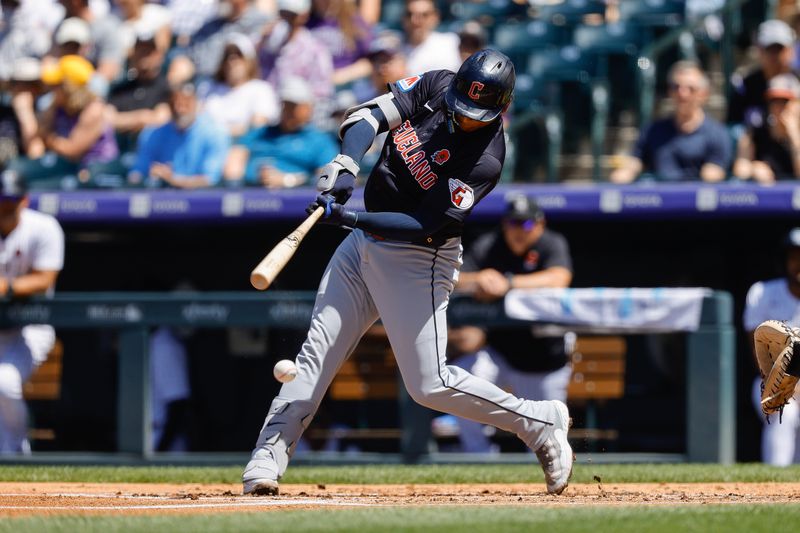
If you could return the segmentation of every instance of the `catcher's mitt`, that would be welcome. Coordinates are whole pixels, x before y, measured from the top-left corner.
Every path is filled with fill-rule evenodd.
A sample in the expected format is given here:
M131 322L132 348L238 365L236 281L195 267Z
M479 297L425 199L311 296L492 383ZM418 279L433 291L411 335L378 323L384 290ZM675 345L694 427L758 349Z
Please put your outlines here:
M796 345L800 353L800 340L795 331L782 322L774 320L764 322L757 327L754 333L754 340L756 356L763 380L762 384L761 405L763 412L767 415L777 412L792 398L798 381L798 377L791 367L796 367L800 361L795 361L795 365L791 365Z

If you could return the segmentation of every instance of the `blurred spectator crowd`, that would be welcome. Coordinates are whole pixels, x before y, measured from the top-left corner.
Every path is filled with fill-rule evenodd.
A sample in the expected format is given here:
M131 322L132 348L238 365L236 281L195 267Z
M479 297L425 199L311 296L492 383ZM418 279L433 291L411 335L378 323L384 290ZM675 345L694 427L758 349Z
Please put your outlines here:
M456 69L472 53L488 46L502 50L514 59L519 77L515 104L506 118L510 146L505 179L542 180L530 164L531 154L553 154L554 161L567 161L563 154L593 152L596 178L624 184L641 178L670 181L738 179L766 183L800 176L800 111L795 2L780 1L779 17L752 29L755 54L741 54L730 80L711 75L719 70L724 0L494 0L490 2L405 0L0 0L0 84L0 165L23 172L34 189L148 187L192 188L218 186L295 187L306 183L339 151L335 133L345 109L385 91L386 83L434 69ZM641 52L676 27L685 27L705 53L659 58L666 110L662 118L634 120L638 138L625 145L610 141L607 133L620 131L643 93L634 75L643 66ZM722 111L706 109L716 95L728 95ZM550 115L562 118L561 137L552 135ZM581 178L550 170L546 180ZM605 112L598 96L604 87L608 92ZM361 167L368 173L378 146ZM576 145L586 138L601 151ZM540 135L530 135L531 124L539 124Z

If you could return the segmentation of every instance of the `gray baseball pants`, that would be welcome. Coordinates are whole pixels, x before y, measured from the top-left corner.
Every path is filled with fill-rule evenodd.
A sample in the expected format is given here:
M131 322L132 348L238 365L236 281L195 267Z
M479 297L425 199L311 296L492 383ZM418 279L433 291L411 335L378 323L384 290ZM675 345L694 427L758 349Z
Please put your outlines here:
M356 346L365 331L380 317L385 328L406 388L414 400L427 407L494 426L516 434L533 450L543 443L553 408L513 396L488 381L475 377L464 369L446 364L447 321L446 312L450 295L458 278L461 259L461 239L453 238L437 249L397 242L376 240L360 230L353 230L335 252L321 280L307 337L296 359L298 374L292 382L284 384L272 404L253 453L254 459L261 448L269 448L277 464L278 478L284 473L295 444L313 416L337 371Z

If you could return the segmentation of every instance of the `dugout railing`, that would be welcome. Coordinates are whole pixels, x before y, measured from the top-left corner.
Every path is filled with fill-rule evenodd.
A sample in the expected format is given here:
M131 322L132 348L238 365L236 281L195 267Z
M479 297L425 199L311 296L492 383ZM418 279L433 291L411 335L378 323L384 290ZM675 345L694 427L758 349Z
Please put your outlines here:
M36 298L31 300L0 303L0 327L47 323L59 328L102 328L119 330L118 368L117 455L104 461L145 462L159 460L150 445L149 333L154 326L221 328L232 326L306 327L310 319L315 294L311 292L275 292L262 293L228 292L188 293L61 293L51 299ZM680 455L670 454L670 459L697 462L734 463L736 454L735 385L735 336L733 322L733 300L729 293L721 291L706 291L697 328L687 332L686 419L686 454ZM475 324L496 325L517 322L507 317L502 301L495 304L479 304L467 297L451 298L449 317L451 324ZM403 457L429 461L433 459L425 453L431 427L414 426L415 416L404 416ZM650 333L652 328L610 326L606 323L571 322L569 327L584 332L619 333ZM90 456L75 456L68 460L93 462ZM21 459L3 458L3 462ZM650 454L647 460L653 460L655 454ZM213 454L206 458L214 462Z

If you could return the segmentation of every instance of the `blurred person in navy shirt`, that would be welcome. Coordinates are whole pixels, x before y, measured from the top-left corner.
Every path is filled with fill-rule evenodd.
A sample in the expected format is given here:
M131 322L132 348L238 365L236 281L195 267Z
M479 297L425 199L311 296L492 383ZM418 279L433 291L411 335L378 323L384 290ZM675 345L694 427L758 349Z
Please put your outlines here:
M709 80L697 64L690 61L679 61L671 68L669 78L669 93L675 111L670 117L656 121L643 129L632 155L627 158L624 164L611 173L610 180L615 183L630 183L643 173L653 174L659 181L691 181L718 182L724 180L731 161L731 142L727 130L722 124L706 115L703 107L709 96Z

